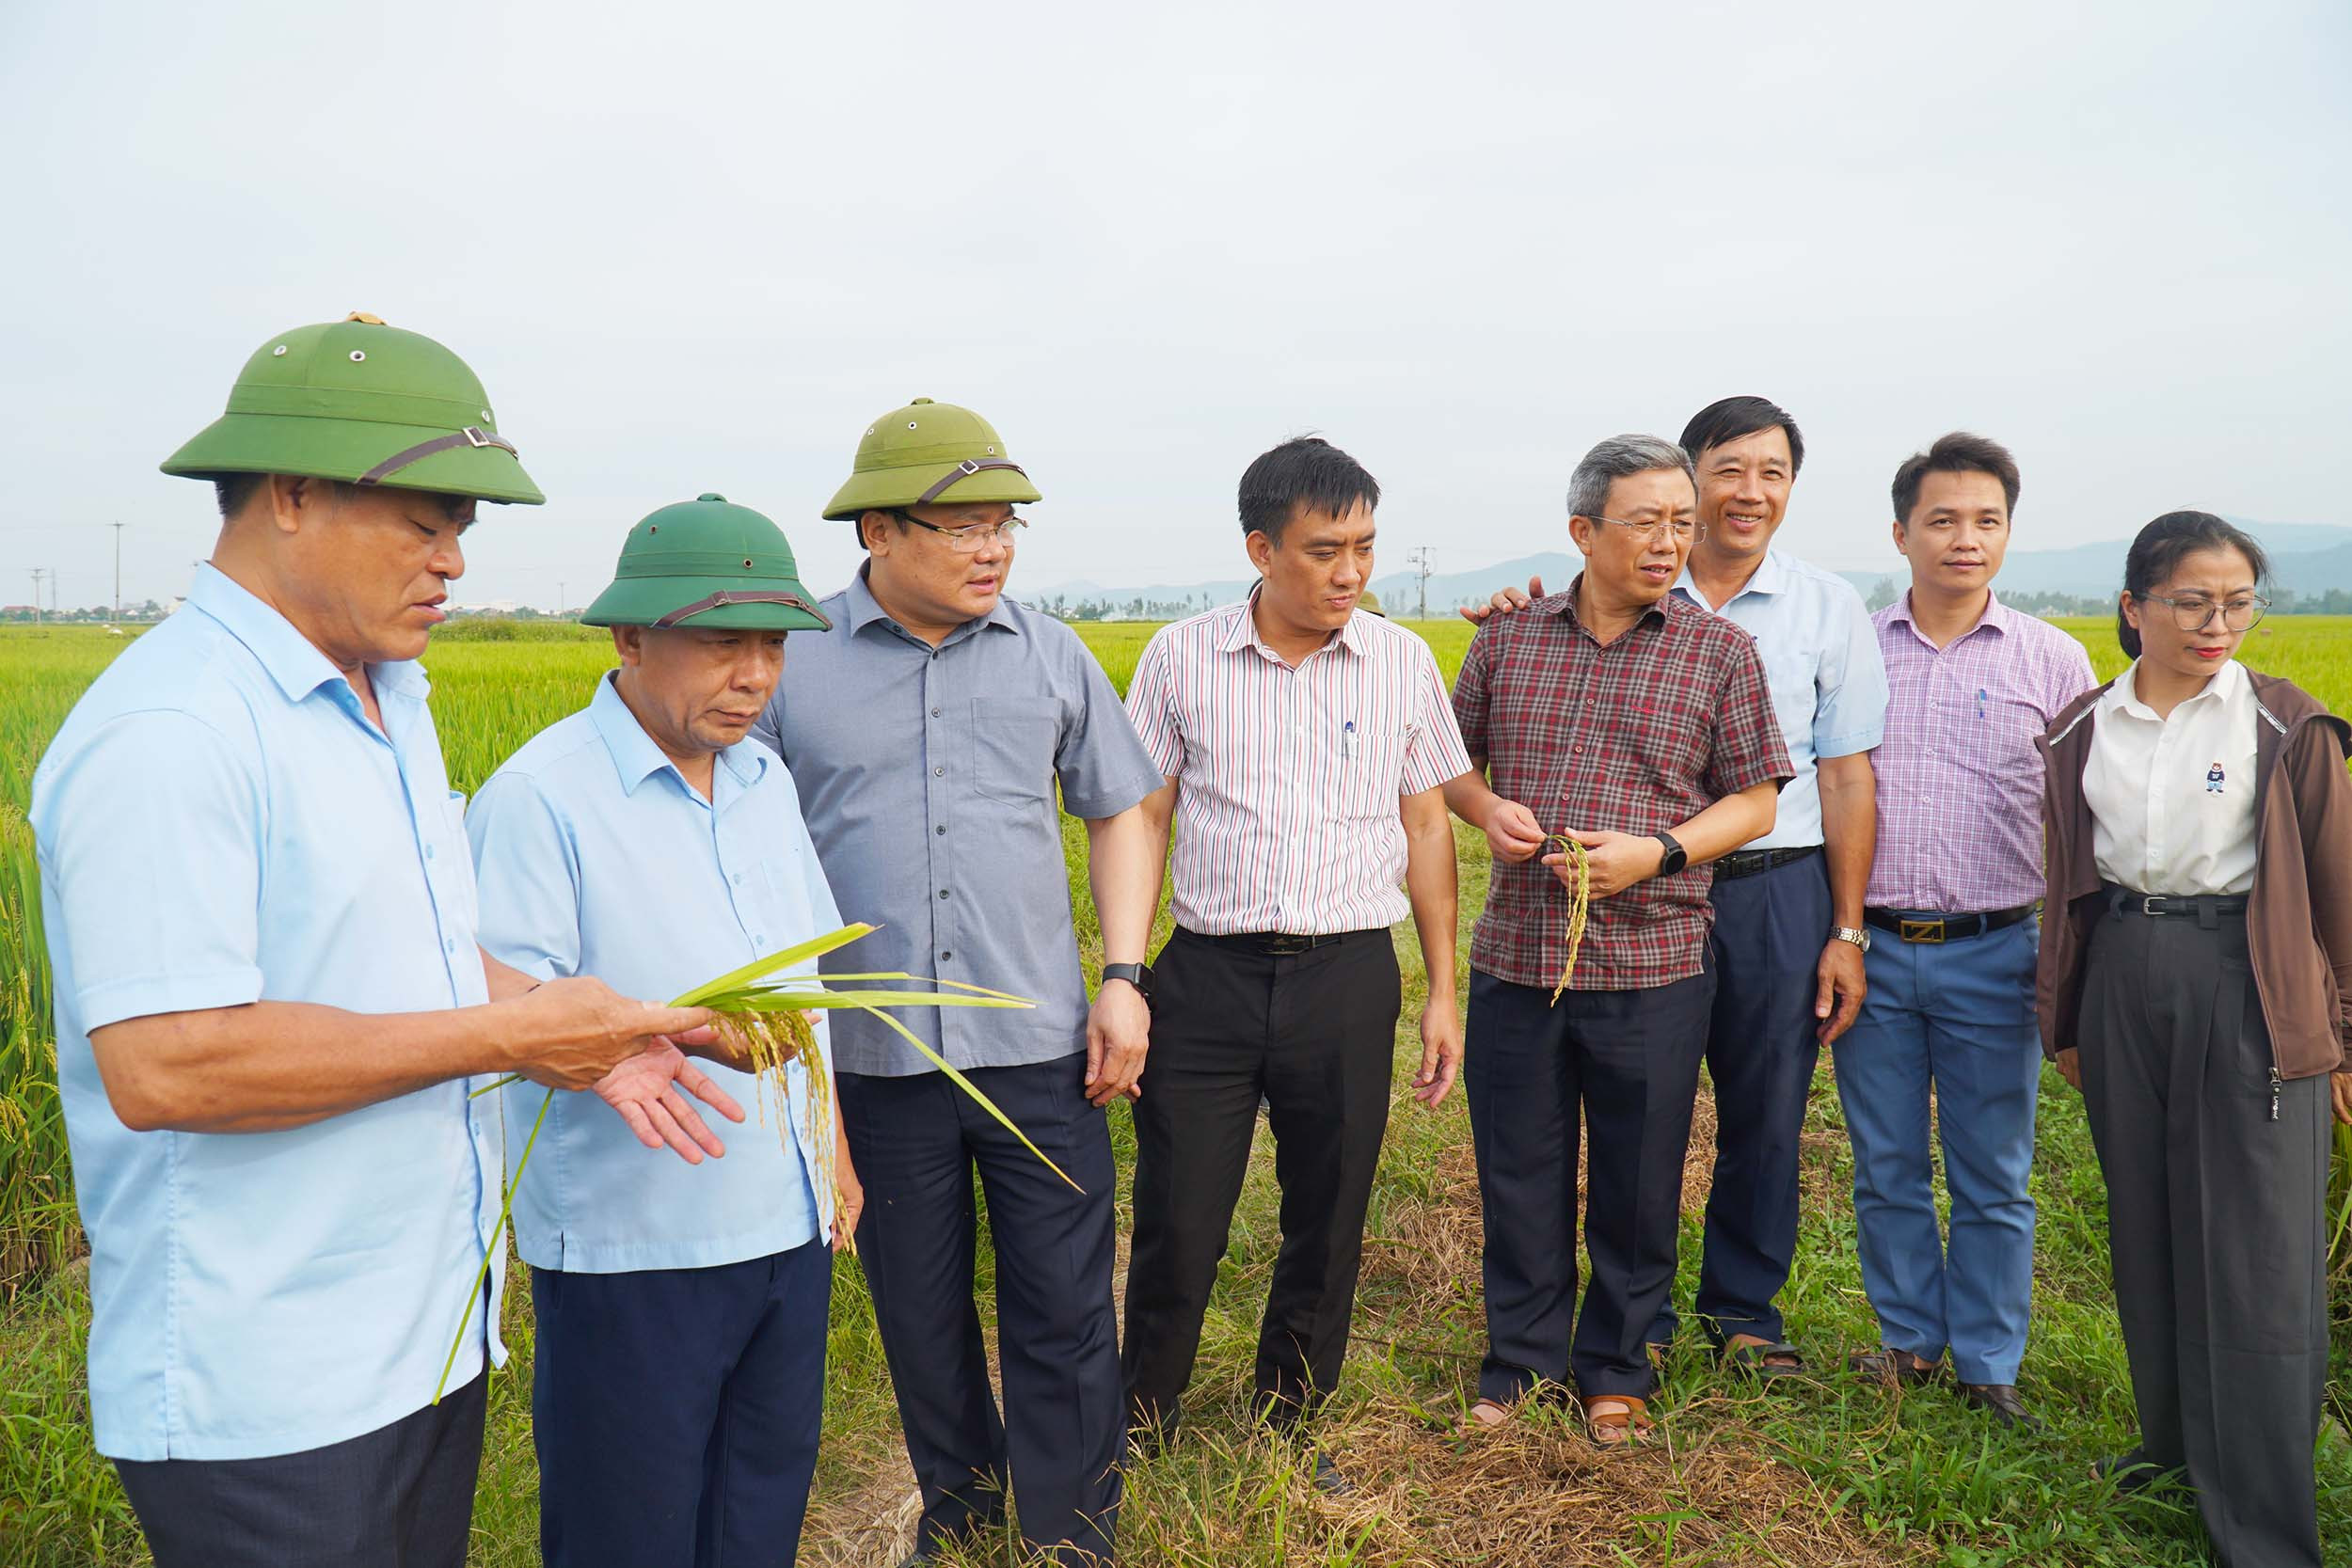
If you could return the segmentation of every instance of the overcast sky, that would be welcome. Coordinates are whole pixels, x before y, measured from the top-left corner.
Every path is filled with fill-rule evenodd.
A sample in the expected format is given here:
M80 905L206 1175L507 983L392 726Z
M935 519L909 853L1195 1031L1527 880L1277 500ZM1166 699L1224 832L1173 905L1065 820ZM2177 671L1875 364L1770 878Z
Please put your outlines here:
M237 366L275 331L363 309L442 340L472 363L550 505L484 509L458 598L580 603L602 585L626 526L653 506L715 488L778 519L820 591L854 567L849 528L817 518L871 417L919 394L977 407L1043 490L1011 589L1242 576L1233 485L1250 456L1293 433L1325 433L1381 480L1383 571L1425 543L1442 572L1565 545L1564 482L1592 440L1629 428L1668 434L1713 397L1754 391L1790 407L1812 448L1781 542L1838 568L1888 564L1886 481L1900 457L1954 426L2010 441L2026 470L2018 548L2117 537L2177 504L2278 521L2352 522L2343 481L2352 329L2352 6L2277 3L1393 6L547 5L57 4L0 4L0 604L29 598L33 567L56 567L67 605L105 602L119 519L126 598L177 594L212 540L209 493L154 466L218 411Z

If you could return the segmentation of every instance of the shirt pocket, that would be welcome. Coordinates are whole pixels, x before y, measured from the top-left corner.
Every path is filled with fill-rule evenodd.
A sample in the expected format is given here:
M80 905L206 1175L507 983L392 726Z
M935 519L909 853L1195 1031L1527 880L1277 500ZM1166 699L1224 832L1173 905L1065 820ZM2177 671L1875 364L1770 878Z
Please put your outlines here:
M1343 729L1339 745L1339 806L1343 816L1357 818L1387 818L1398 816L1403 781L1404 762L1410 737L1406 733L1358 728L1351 740Z
M973 702L972 744L975 791L983 798L1008 804L1035 804L1051 799L1062 705L1053 698L979 698Z

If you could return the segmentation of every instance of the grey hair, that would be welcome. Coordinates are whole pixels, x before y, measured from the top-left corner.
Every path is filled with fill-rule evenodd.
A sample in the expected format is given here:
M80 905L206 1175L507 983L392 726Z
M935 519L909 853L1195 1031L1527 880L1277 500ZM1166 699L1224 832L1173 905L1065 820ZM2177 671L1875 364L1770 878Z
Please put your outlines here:
M1592 448L1578 464L1572 475L1567 493L1568 514L1597 518L1606 514L1610 487L1615 480L1651 471L1676 469L1696 483L1692 458L1680 445L1659 436L1640 434L1626 434L1604 439Z

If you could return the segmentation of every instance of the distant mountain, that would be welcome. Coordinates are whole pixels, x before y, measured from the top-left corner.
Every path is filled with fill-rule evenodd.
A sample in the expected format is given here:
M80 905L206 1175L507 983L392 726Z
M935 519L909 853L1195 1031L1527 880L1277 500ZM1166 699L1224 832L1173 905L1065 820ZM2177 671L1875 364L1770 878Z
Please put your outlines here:
M2331 524L2277 523L2232 517L2270 553L2273 581L2300 594L2320 594L2331 590L2352 591L2352 527ZM2051 550L2012 550L2006 559L1997 586L2013 594L2042 593L2103 595L2120 587L2129 541L2118 539ZM1521 586L1537 575L1552 592L1565 588L1581 567L1581 557L1554 549L1514 558L1467 571L1432 575L1425 598L1431 615L1486 600L1499 586ZM1246 598L1253 579L1229 579L1175 586L1108 587L1089 581L1055 585L1022 597L1030 604L1045 603L1060 596L1073 605L1090 600L1120 608L1138 598L1156 604L1183 603L1207 608ZM1411 615L1421 605L1421 584L1410 571L1380 575L1371 585L1391 615ZM1908 578L1899 560L1891 559L1885 568L1840 573L1867 595L1882 577L1902 583Z

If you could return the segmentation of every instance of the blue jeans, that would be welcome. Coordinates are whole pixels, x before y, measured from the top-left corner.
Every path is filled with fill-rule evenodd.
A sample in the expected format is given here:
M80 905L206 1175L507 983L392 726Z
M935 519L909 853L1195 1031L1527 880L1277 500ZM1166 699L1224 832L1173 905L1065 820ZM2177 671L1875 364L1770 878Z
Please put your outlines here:
M2033 1005L2038 923L2030 919L1997 931L1948 943L1908 943L1878 931L1867 960L1868 994L1854 1026L1834 1048L1836 1078L1852 1148L1858 1246L1864 1282L1887 1346L1933 1360L1948 1347L1959 1379L1974 1384L2013 1385L2025 1353L2029 1317L2035 1208L2028 1187L2042 1054ZM1931 1181L1930 1101L1933 1092L1951 1207L1948 1246L1940 1232Z

